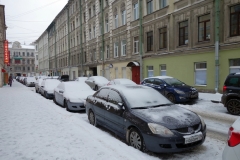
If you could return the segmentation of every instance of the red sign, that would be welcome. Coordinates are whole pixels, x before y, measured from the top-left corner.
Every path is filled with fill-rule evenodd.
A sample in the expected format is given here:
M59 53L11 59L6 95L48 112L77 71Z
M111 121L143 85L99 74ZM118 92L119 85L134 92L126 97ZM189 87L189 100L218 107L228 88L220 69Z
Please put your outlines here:
M7 64L9 63L10 56L9 53L8 46L8 42L6 39L4 42L4 63Z

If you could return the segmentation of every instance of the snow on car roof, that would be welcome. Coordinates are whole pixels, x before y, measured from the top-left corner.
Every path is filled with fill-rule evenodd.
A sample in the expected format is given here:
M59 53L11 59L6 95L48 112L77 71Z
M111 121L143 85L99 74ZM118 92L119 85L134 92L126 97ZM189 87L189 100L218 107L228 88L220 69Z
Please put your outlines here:
M129 79L121 78L123 79L116 79L112 80L120 84L136 84L136 83Z
M153 78L165 79L169 78L173 78L174 77L166 76L157 76Z
M69 91L73 91L73 92L77 90L92 90L90 86L85 83L81 83L74 81L70 81L68 82L63 82L63 83L65 87L66 91L71 92Z
M109 82L105 77L99 76L92 76L91 78L95 79L94 80L99 82L100 83L105 83Z

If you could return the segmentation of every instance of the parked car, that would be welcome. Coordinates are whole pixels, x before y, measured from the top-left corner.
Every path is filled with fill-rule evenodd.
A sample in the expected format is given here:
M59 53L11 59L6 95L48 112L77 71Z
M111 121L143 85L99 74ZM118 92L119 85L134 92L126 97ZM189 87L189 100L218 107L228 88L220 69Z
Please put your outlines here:
M26 83L27 77L24 77L23 82L24 85L26 85Z
M38 93L39 93L39 89L42 82L44 78L48 78L45 76L39 76L35 83L35 92Z
M35 77L26 77L25 81L25 85L29 87L34 87L35 85L36 80Z
M85 81L89 78L87 77L79 77L75 79L75 81L80 82L84 82L85 84Z
M222 155L222 159L225 160L240 160L240 151L239 153L240 149L240 118L238 118L229 129L228 136L228 143L225 147Z
M20 79L20 83L24 84L22 83L24 83L24 78L27 78L25 77L21 77Z
M71 111L76 111L85 110L85 106L84 106L86 99L89 95L93 95L95 92L84 82L80 83L75 81L70 81L72 82L63 82L58 85L54 90L54 102L66 108L66 110Z
M131 80L122 78L123 79L114 79L110 81L107 85L109 86L110 85L116 85L120 84L125 85L136 85L136 83Z
M146 78L140 83L143 85L151 87L155 89L161 93L163 95L168 98L171 102L176 103L186 102L194 99L198 99L198 91L197 89L186 84L175 78L167 76L159 76L155 77Z
M86 101L86 111L90 124L95 125L101 125L115 133L120 137L124 139L126 138L126 142L132 146L140 150L148 150L154 152L178 152L201 145L205 141L206 133L206 126L203 119L195 113L172 103L160 93L152 88L139 85L110 85L102 88L93 95L88 97Z
M39 90L41 94L42 95L46 98L48 99L52 99L54 96L54 90L61 82L57 79L49 78L47 78L43 80L40 87L39 86Z
M99 76L91 76L93 77L89 77L85 82L86 83L92 88L96 91L100 88L107 85L109 82L105 77Z
M240 113L240 73L233 73L228 75L224 83L223 89L223 93L221 99L221 101L223 104L227 109L229 113L235 115L239 115Z
M61 81L65 81L63 82L69 81L69 75L63 75L61 76L60 76L57 78Z

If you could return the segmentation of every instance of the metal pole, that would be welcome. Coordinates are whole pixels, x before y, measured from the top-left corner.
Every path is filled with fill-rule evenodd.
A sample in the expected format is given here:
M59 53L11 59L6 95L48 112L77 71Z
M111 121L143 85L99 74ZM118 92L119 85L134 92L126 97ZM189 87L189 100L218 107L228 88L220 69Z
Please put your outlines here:
M215 0L215 91L218 92L219 90L219 1L221 0Z
M101 0L101 5L100 3L101 7L101 12L102 20L101 18L102 22L101 21L102 25L102 29L101 27L102 37L102 46L101 50L102 54L101 52L102 64L102 76L104 77L105 74L104 69L104 53L105 49L104 38L104 22L103 7L103 0Z
M69 22L69 8L67 8L67 15L68 29L68 54L69 52L68 60L69 74L69 78L71 78L71 77L70 74L71 76L71 71L70 66L71 68L70 63L70 55L71 57L70 52L70 35Z
M143 51L143 35L142 31L143 33L142 20L142 16L143 18L142 13L142 0L138 1L140 2L139 5L139 16L140 22L139 20L140 26L140 56L139 54L140 62L140 82L142 81L143 77L143 63L142 59Z
M80 14L79 12L80 20L80 26L79 24L80 28L80 38L79 36L80 40L79 38L80 44L80 52L79 61L81 64L81 76L83 76L83 54L82 39L82 9L81 0L79 0L79 10Z
M55 38L55 68L56 74L55 72L56 76L58 76L57 67L57 61L56 48L56 38L57 34L56 29L56 24L54 22L54 26Z

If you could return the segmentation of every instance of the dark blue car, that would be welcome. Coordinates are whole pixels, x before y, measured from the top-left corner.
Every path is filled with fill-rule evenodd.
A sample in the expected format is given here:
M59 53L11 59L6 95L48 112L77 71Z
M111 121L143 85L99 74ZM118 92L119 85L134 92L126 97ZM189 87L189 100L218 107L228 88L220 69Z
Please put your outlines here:
M187 102L194 99L198 99L198 92L196 88L189 86L179 80L172 77L166 76L158 76L156 77L152 77L144 79L141 83L143 85L151 87L155 89L161 93L163 95L168 98L171 102L176 103Z

